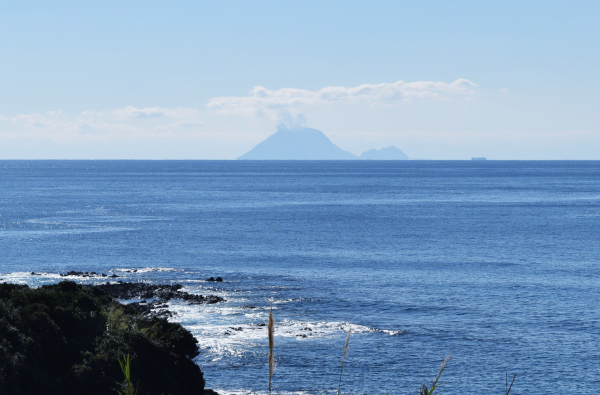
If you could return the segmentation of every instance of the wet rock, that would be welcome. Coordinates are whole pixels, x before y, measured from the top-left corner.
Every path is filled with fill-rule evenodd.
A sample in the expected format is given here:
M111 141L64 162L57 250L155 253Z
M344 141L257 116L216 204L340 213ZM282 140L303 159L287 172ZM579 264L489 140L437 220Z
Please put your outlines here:
M179 284L159 284L135 283L118 281L117 283L106 283L97 286L116 299L134 299L138 298L145 299L157 299L164 303L172 299L179 299L184 300L190 304L212 304L224 301L221 297L213 295L202 295L190 294L180 290L183 286Z
M116 283L107 283L97 286L116 299L133 299L138 298L145 299L158 298L166 300L172 299L178 290L182 288L182 286L178 284L168 285L170 284L159 284L137 283L119 281Z
M138 313L144 316L161 319L165 318L164 319L173 317L177 313L171 311L167 309L168 305L164 304L164 300L156 300L149 302L145 301L130 303L128 306L135 309Z
M223 282L223 281L222 277L211 277L207 279L206 280L206 281L213 282Z
M72 271L68 271L70 272L60 274L61 277L73 276L78 277L85 277L83 278L92 277L109 277L113 278L120 277L114 274L111 276L106 275L108 274L93 272Z

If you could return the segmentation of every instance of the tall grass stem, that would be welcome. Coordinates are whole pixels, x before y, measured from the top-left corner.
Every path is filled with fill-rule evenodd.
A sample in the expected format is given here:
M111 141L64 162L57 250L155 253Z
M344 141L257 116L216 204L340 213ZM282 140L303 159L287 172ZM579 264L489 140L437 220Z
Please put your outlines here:
M508 382L508 373L506 373L506 388L505 386L506 391L505 394L508 395L509 395L510 392L512 388L514 382L516 378L516 374L513 375L512 380L509 387Z
M272 378L274 371L275 367L274 362L274 324L273 309L271 308L270 310L268 326L269 351L269 372L268 391L270 395L272 386Z
M351 328L350 328L347 335L345 343L344 351L343 352L343 356L341 360L340 373L337 395L340 395L341 391L341 387L342 377L345 360L349 346L349 341L352 330Z

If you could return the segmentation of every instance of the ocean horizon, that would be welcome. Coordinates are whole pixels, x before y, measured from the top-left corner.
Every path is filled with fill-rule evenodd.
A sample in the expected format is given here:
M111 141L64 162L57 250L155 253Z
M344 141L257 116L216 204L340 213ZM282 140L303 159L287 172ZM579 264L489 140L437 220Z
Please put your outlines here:
M171 300L167 308L176 313L171 319L194 333L201 351L196 361L203 370L208 386L223 394L268 393L268 345L266 324L271 307L276 319L274 393L335 393L347 332L352 329L342 382L343 393L416 393L422 382L430 383L446 355L453 355L442 377L441 394L503 392L506 374L517 374L513 393L588 393L600 382L600 319L597 308L600 252L600 161L424 160L393 161L107 160L0 160L0 281L40 286L68 279L87 284L106 282L104 277L60 276L72 270L119 275L121 281L182 284L187 293L222 296L226 302L197 306ZM219 283L205 280L218 276L224 279Z

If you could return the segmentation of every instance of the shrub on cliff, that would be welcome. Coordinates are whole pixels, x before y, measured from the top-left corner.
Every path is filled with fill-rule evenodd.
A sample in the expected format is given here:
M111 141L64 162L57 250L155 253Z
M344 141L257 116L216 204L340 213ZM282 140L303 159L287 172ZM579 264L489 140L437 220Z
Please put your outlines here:
M156 317L141 316L133 307L119 304L103 291L95 287L86 287L67 281L57 284L34 289L22 285L0 284L0 394L105 394L114 393L124 379L117 358L127 354L131 355L131 372L133 381L141 394L203 394L205 384L201 370L192 360L198 353L197 342L191 334L181 326Z

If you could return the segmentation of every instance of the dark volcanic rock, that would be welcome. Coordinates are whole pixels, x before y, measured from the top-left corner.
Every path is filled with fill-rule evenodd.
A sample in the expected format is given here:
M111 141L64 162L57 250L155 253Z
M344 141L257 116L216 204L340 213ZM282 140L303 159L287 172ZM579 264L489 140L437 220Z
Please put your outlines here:
M140 283L121 282L117 283L107 283L96 286L117 299L148 299L155 298L161 300L163 303L172 299L181 299L186 301L191 304L211 304L224 301L224 299L218 296L212 295L207 296L191 294L180 290L183 286L179 284L156 284Z
M206 281L213 282L223 282L223 281L222 277L211 277L207 279L206 280Z
M63 277L69 276L82 277L104 277L115 278L119 277L119 276L115 274L108 276L107 274L101 273L91 272L73 271L69 271L69 272L61 274L59 275ZM33 271L32 274L34 274Z
M164 318L170 318L177 313L171 311L167 309L168 305L164 304L164 300L157 299L150 302L145 301L130 303L128 306L135 308L138 313L151 317Z

